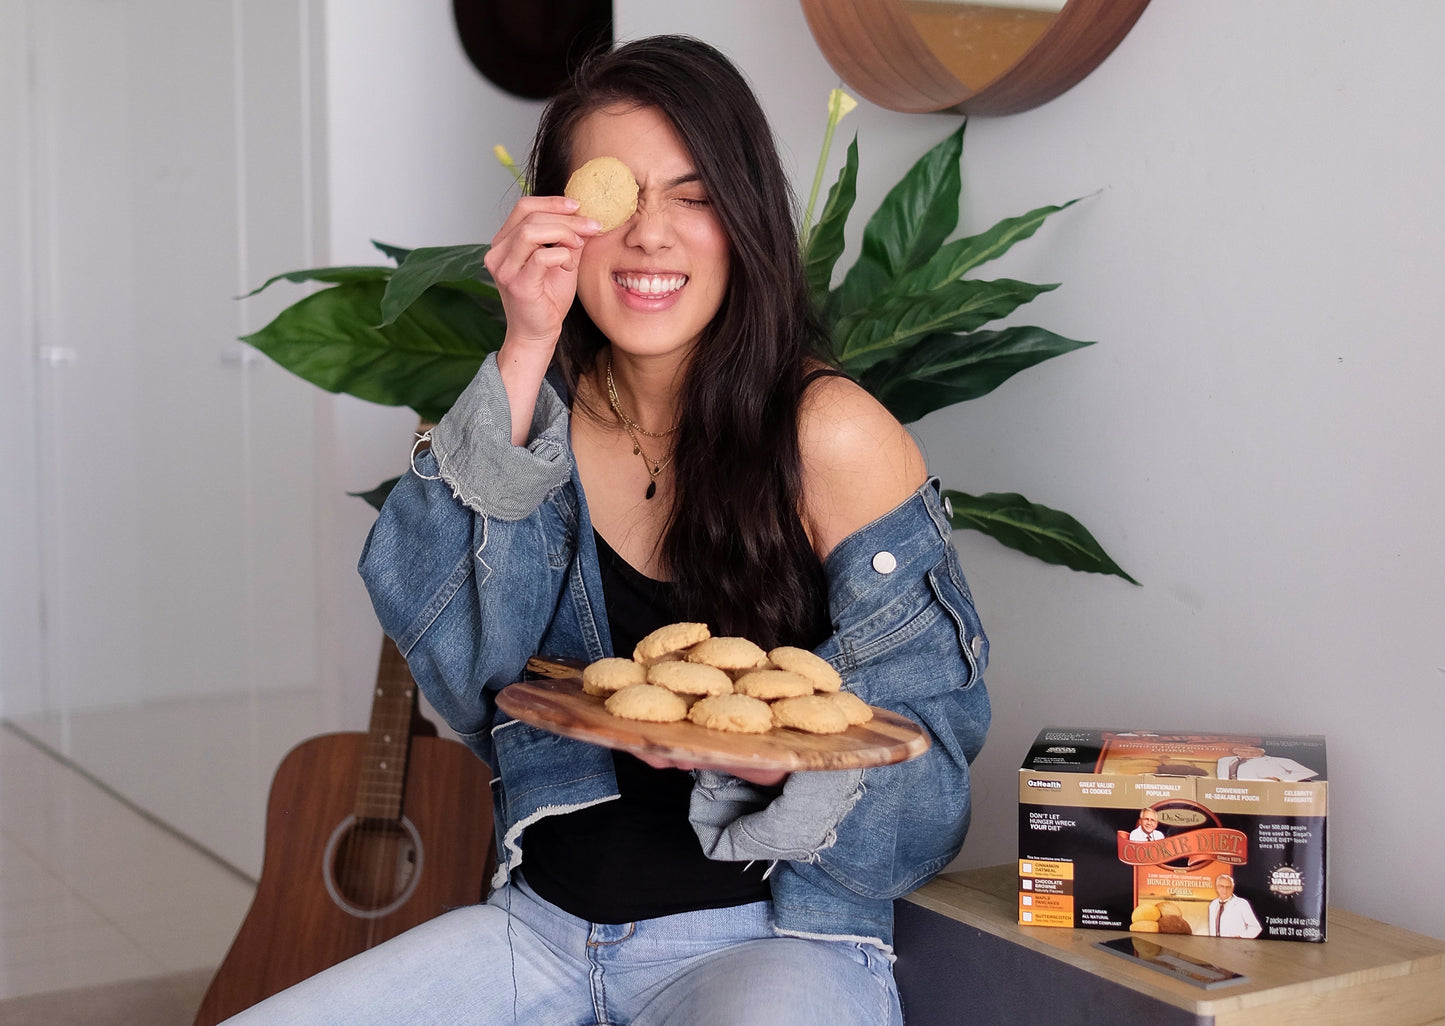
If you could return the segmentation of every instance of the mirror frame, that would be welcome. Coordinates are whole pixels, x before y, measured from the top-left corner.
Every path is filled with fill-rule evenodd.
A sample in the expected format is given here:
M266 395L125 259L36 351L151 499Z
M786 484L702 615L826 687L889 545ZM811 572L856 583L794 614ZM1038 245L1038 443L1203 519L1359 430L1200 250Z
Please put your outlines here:
M915 28L899 0L801 0L802 9L814 38L827 61L847 85L878 106L905 113L952 111L972 115L1001 115L1021 112L1048 102L1078 83L1103 61L1131 29L1150 0L1068 0L1050 26L1010 68L981 89L969 90L945 67Z

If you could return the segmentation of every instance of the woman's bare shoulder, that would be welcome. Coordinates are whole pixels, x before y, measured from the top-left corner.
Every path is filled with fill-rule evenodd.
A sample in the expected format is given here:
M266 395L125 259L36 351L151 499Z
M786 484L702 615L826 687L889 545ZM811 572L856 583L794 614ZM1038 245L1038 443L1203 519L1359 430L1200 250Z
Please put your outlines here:
M803 478L803 520L816 553L824 558L839 541L905 501L927 479L923 457L911 435L881 403L851 379L827 375L813 381L804 396L799 415L799 439Z

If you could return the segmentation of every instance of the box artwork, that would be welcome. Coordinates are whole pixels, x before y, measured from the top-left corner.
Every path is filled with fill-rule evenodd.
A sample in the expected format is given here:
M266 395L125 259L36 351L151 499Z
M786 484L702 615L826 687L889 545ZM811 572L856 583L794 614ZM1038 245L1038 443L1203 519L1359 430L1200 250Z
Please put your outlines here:
M1019 784L1019 923L1032 925L1318 942L1325 940L1327 777L1323 736L1258 736L1051 728L1041 731L1021 769Z

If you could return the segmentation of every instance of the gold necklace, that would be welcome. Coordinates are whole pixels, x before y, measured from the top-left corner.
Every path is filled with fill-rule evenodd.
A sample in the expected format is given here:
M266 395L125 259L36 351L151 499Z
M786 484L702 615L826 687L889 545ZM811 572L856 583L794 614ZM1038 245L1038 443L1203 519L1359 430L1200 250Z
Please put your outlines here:
M675 454L675 450L670 450L660 459L654 459L645 452L638 437L638 433L653 438L664 438L676 432L677 425L661 433L650 432L638 425L623 411L612 374L612 360L610 354L606 374L607 390L610 404L619 421L627 432L634 445L634 454L642 457L650 478L644 497L649 500L655 496L657 488L656 479L671 462Z

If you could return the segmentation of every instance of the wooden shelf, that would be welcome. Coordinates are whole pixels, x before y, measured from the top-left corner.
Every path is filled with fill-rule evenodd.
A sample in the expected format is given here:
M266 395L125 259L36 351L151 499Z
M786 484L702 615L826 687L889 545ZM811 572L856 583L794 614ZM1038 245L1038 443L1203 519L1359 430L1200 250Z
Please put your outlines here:
M1244 974L1247 981L1208 991L1096 948L1097 941L1129 934L1117 931L1024 927L1017 923L1017 879L1014 865L942 875L898 903L898 973L910 1026L950 1022L984 997L992 1010L975 1021L1058 1026L1126 1021L1205 1026L1445 1026L1445 943L1335 908L1329 910L1327 941L1319 944L1169 935L1149 938L1186 954ZM941 1018L942 1010L952 1007L954 1018Z

